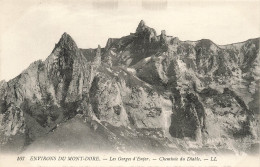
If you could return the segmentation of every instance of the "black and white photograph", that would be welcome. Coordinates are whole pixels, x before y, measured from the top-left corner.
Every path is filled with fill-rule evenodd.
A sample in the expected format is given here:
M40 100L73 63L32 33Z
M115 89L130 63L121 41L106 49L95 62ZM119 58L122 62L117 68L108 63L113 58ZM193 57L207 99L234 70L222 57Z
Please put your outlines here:
M8 166L45 167L133 166L206 167L260 167L259 149L260 139L259 114L260 76L260 0L237 1L233 0L208 1L204 0L101 0L97 1L91 0L0 0L0 167Z

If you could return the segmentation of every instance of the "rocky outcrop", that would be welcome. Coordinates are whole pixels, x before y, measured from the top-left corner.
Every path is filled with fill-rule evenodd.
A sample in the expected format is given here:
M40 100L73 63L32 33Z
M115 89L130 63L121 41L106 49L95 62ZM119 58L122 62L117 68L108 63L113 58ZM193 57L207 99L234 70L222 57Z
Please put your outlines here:
M154 29L147 26L146 26L144 21L142 20L141 20L136 30L136 35L138 35L141 39L142 37L142 41L145 45L145 43L149 43L153 42L158 41L158 39L156 31Z
M259 73L260 69L259 60L259 38L239 43L222 46L218 45L207 39L196 41L181 41L177 37L167 36L164 30L158 36L155 30L141 21L137 27L136 32L118 39L112 38L108 39L105 49L99 46L94 49L80 49L70 35L64 33L46 60L34 62L18 76L8 82L0 81L0 130L1 148L7 150L12 145L16 145L16 150L33 150L33 147L41 147L42 137L51 143L53 136L63 136L69 128L83 129L89 134L81 135L77 132L72 134L82 137L87 138L96 145L95 136L101 143L105 135L109 140L103 145L105 150L109 149L123 151L140 148L150 150L155 145L160 150L187 152L192 151L198 152L206 148L211 152L216 152L227 149L234 153L248 152L258 146L259 132L258 126L259 116ZM87 148L92 146L82 141Z

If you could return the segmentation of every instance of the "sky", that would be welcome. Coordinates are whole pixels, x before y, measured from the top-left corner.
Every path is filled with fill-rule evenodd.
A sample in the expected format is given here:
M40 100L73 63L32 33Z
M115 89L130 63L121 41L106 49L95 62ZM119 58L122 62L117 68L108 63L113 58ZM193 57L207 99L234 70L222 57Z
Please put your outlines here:
M108 38L115 38L125 36L135 31L140 20L144 20L147 25L155 29L159 35L162 30L166 30L167 35L179 37L180 40L191 40L210 39L217 44L221 45L239 42L252 38L260 37L260 0L234 1L215 1L195 0L191 1L157 0L101 0L97 1L85 0L79 0L75 1L69 0L25 0L21 1L17 0L0 0L1 4L0 11L0 80L5 79L7 81L17 76L33 62L40 59L45 60L51 52L61 36L65 32L69 33L80 48L96 48L99 44L104 47Z

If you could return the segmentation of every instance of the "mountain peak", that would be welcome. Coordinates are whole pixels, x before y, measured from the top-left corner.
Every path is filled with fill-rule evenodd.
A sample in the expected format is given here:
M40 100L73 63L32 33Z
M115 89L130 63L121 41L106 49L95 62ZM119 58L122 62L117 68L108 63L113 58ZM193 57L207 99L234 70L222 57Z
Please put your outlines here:
M57 46L64 47L69 48L67 49L71 49L75 50L73 49L78 48L75 42L71 36L65 32L64 32L61 37L57 45Z
M139 23L140 26L145 26L145 24L144 20L141 20Z
M64 32L61 37L62 40L73 40L71 36L65 32Z
M64 35L64 37L70 34L67 34L65 31L62 35L62 38Z
M137 33L140 32L144 31L145 27L146 28L148 27L146 26L144 21L142 20L141 20L138 25L137 29L136 30Z

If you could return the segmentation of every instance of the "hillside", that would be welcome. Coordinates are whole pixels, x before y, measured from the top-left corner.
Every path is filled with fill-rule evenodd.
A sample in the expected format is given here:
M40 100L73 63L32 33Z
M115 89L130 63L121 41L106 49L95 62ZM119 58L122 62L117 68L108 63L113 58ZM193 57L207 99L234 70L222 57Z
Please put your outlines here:
M167 35L166 31L162 30L160 36L142 20L137 27L136 32L118 39L110 38L103 49L100 45L95 49L80 49L69 34L64 33L46 60L34 62L18 76L8 82L0 81L0 148L1 152L43 151L54 150L67 151L77 150L84 151L114 151L123 152L136 151L145 152L200 153L204 152L219 153L225 152L237 154L246 153L251 154L259 151L259 107L260 55L259 47L260 38L251 39L238 43L226 45L218 45L208 39L202 39L198 41L182 41L177 37Z

